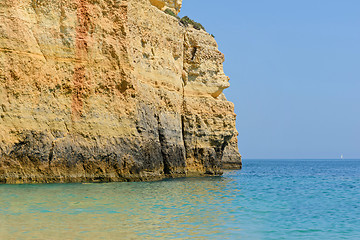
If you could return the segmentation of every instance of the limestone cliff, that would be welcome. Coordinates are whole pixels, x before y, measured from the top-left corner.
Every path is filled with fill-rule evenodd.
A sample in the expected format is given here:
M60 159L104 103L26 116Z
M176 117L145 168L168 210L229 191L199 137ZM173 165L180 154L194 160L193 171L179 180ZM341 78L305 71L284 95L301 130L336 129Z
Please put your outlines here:
M163 13L168 7L176 13L180 11L181 0L51 0L5 0L0 2L0 182L9 183L46 182L115 181L152 180L168 177L221 174L221 168L241 168L241 158L237 148L237 134L232 103L227 101L222 90L230 86L221 66L225 57L218 51L216 41L207 32L183 26L175 17Z

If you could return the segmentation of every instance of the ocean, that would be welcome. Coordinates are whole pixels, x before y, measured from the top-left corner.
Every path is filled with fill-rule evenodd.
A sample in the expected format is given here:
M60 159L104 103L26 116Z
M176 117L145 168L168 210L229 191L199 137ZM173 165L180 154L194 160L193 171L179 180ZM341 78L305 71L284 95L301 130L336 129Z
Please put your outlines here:
M176 239L360 239L360 160L245 160L243 170L239 171L227 171L220 177L191 178L171 179L155 182L79 184L0 185L0 239Z

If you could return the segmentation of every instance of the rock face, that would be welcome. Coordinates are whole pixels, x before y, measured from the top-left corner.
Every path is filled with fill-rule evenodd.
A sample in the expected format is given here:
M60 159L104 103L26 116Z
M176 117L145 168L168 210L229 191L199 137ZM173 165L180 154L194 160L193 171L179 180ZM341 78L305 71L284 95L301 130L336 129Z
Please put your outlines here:
M150 0L151 4L157 7L158 9L163 10L169 9L175 13L179 13L182 5L182 0Z
M79 0L6 0L0 2L0 182L7 183L156 180L168 177L221 174L221 168L241 168L241 158L238 152L233 104L227 101L222 90L230 86L222 68L224 57L218 50L214 38L204 31L182 26L177 19L160 11L167 7L178 13L182 2L178 0L99 0L95 1Z

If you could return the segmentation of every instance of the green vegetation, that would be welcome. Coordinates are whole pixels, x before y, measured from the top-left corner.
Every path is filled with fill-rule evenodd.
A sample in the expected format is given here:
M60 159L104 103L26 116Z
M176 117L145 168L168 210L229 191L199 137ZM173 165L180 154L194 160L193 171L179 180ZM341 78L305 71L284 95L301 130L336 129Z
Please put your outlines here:
M164 12L169 15L178 19L184 26L189 27L187 26L192 25L195 29L199 30L203 29L202 30L206 31L204 27L199 23L191 19L187 16L184 16L184 17L180 19L180 17L176 15L173 11L168 8ZM215 36L213 35L212 35L213 37Z
M195 29L199 30L201 29L205 31L206 31L204 27L199 23L191 19L187 16L183 17L180 21L181 23L187 27L187 26L192 25Z
M212 34L210 35L214 38L216 37Z
M180 16L179 18L172 10L168 9L166 9L164 12L167 14L176 18L179 20L180 20Z

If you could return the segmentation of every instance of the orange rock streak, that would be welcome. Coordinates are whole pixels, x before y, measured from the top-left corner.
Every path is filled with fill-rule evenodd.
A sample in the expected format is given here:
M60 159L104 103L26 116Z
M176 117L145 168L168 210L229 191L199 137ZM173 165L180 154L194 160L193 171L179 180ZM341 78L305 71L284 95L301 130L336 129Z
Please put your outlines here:
M84 95L86 90L85 83L86 85L86 67L88 48L88 38L89 22L90 22L88 9L86 0L77 0L77 20L75 50L75 57L77 60L74 69L73 81L72 100L72 119L77 120L81 117L84 103L83 102Z

